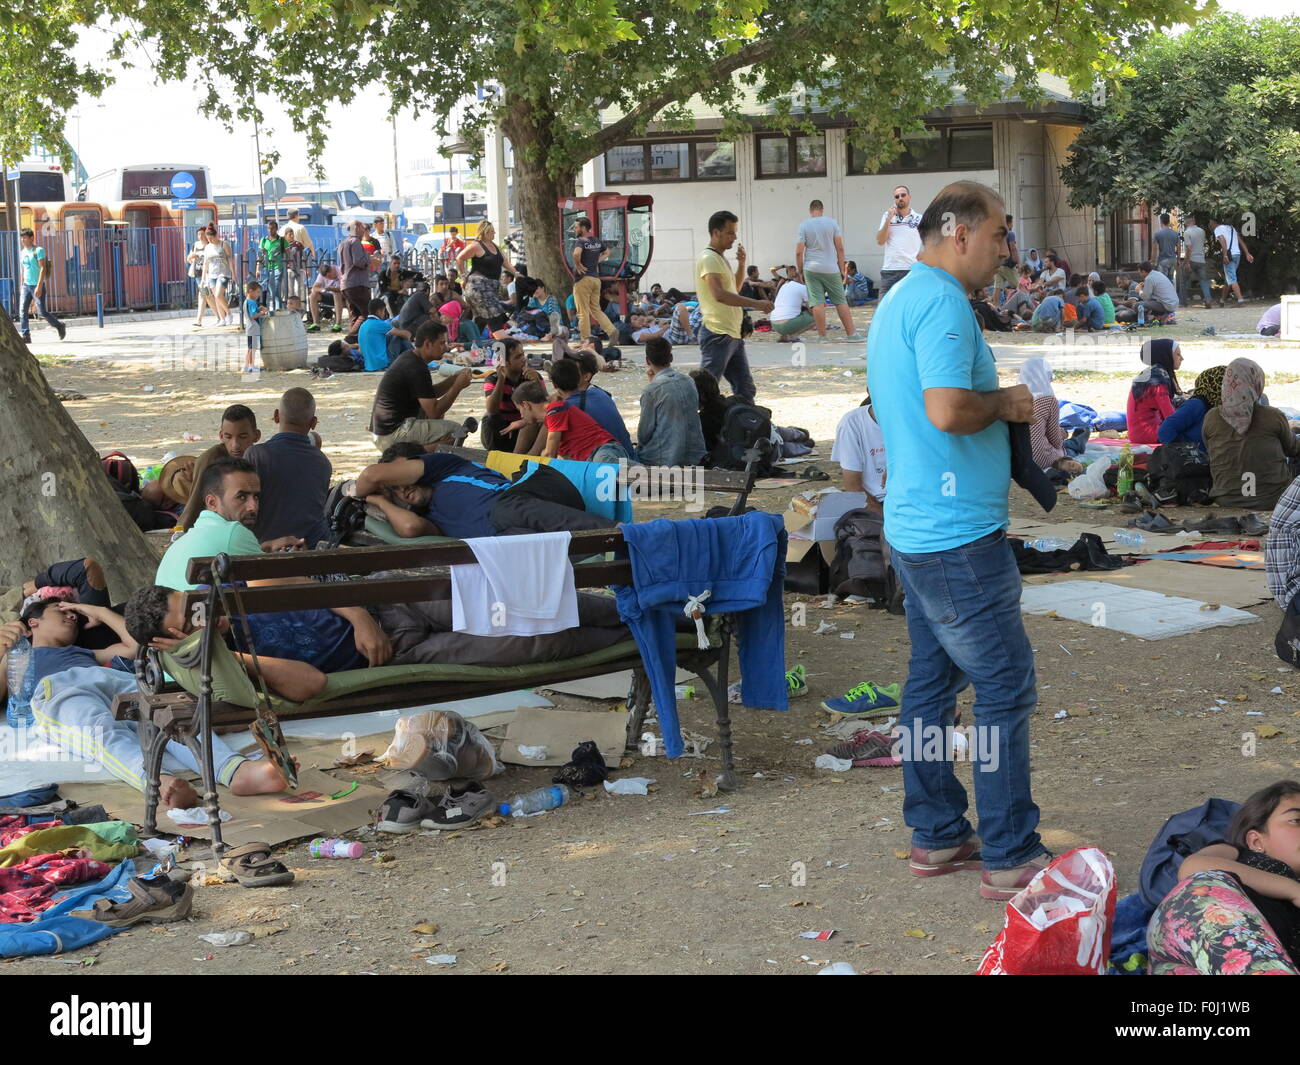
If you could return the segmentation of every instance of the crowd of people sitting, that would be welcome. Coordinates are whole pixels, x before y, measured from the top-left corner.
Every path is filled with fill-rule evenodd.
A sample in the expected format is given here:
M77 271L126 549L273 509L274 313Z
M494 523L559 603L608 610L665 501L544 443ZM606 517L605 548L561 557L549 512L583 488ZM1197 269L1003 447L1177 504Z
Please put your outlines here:
M1135 502L1149 506L1212 502L1223 506L1270 510L1300 471L1300 439L1287 415L1267 403L1264 371L1255 361L1243 357L1199 373L1190 390L1185 391L1177 376L1183 360L1179 343L1171 338L1154 338L1143 343L1140 354L1143 366L1130 385L1125 414L1128 444L1155 449L1149 460L1140 463ZM1077 428L1067 436L1060 425L1060 401L1052 389L1052 369L1046 360L1034 357L1021 366L1020 381L1031 389L1035 402L1031 436L1036 464L1074 475L1084 470L1078 461L1089 440L1089 427ZM1142 472L1157 467L1162 449L1178 450L1181 489L1172 484L1148 483ZM1198 468L1204 480L1204 494L1189 499L1187 489Z

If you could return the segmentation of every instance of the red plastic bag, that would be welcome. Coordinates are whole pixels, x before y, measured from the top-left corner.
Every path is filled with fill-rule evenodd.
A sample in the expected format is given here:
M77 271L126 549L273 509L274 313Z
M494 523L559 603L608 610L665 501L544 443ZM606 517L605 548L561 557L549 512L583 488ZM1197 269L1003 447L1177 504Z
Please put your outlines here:
M1007 904L1004 927L987 951L976 973L981 975L1104 975L1109 962L1110 936L1116 900L1116 885L1113 867L1103 851L1093 847L1078 847L1058 857Z

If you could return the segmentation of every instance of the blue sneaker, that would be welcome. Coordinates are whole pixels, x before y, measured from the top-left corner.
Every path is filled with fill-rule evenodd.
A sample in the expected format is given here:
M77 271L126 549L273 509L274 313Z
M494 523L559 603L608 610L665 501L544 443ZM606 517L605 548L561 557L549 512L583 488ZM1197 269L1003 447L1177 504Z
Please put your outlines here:
M863 683L850 690L844 696L823 701L821 705L823 709L835 713L860 717L884 716L892 713L899 708L900 685L896 683L885 686L878 686L867 683Z

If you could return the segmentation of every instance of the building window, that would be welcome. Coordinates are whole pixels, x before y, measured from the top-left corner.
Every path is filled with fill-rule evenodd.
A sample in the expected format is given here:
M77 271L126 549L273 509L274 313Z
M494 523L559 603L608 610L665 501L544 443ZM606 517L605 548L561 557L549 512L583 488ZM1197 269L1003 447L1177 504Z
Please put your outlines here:
M991 126L954 126L927 129L919 133L910 133L902 137L904 152L891 162L874 170L867 170L862 152L851 144L849 150L849 173L856 175L879 173L884 174L950 170L986 170L994 168L993 136Z
M734 144L715 140L683 140L679 141L656 141L623 145L610 150L605 155L605 177L607 185L717 180L735 180Z
M827 173L825 133L811 135L761 134L757 136L757 169L759 178L823 176Z

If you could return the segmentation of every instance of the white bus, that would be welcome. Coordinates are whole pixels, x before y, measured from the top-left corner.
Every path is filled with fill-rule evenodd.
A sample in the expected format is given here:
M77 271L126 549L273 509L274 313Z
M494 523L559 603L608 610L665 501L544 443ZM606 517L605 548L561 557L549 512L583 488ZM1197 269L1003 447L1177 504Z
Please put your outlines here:
M143 200L171 201L176 198L186 198L198 200L210 200L211 187L208 166L199 164L179 164L149 163L115 168L88 178L86 199L96 202L109 202ZM178 196L179 190L173 190L173 180L181 173L189 174L193 180L191 186L182 196Z
M19 199L23 204L40 203L58 203L67 202L72 199L64 170L58 163L40 160L29 159L18 164L13 168L19 171L18 188Z

